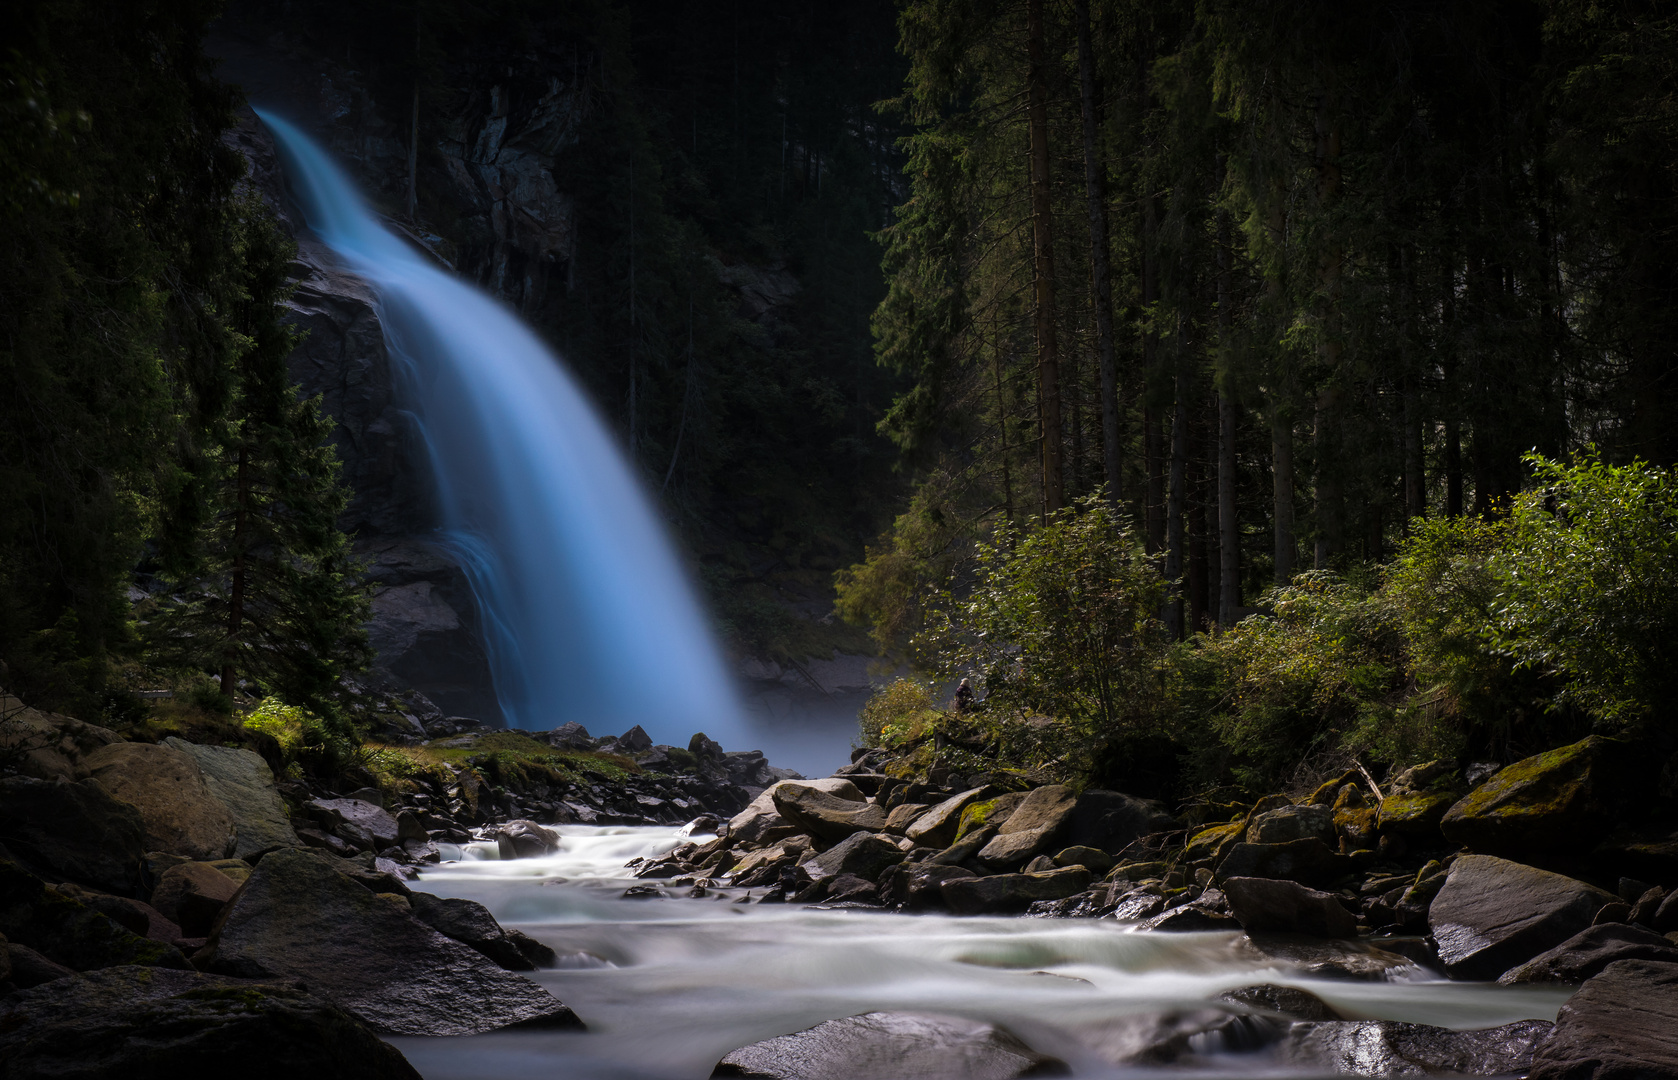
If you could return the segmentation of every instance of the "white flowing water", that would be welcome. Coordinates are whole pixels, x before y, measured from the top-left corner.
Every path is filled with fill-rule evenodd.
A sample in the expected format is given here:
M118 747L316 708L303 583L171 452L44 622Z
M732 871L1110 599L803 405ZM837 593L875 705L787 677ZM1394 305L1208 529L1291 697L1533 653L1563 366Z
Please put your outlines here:
M603 735L639 724L657 741L684 744L697 728L731 749L748 743L736 697L707 623L648 498L612 436L560 361L515 315L396 236L369 210L343 172L292 123L258 110L274 137L288 184L313 233L373 286L405 406L413 411L429 452L443 518L441 537L467 571L479 605L497 693L509 726L546 729L574 719Z
M1000 1024L1038 1050L1069 1061L1078 1077L1137 1076L1147 1071L1113 1066L1165 1013L1197 1011L1226 990L1266 981L1310 990L1350 1018L1403 1020L1460 1029L1485 1028L1525 1019L1553 1019L1569 991L1453 983L1416 968L1394 983L1312 979L1282 963L1255 960L1237 948L1236 933L1143 933L1111 920L963 918L731 903L737 892L714 899L621 899L631 873L623 862L668 851L688 840L670 828L590 828L567 825L559 852L548 858L497 863L482 846L466 851L468 858L425 871L417 889L483 902L499 919L545 942L561 955L561 968L532 975L586 1021L588 1032L498 1033L455 1039L392 1038L427 1080L562 1078L566 1080L703 1080L721 1057L738 1047L833 1019L875 1010L899 1010L959 1016ZM1295 1075L1260 1053L1215 1056L1201 1072L1210 1075Z

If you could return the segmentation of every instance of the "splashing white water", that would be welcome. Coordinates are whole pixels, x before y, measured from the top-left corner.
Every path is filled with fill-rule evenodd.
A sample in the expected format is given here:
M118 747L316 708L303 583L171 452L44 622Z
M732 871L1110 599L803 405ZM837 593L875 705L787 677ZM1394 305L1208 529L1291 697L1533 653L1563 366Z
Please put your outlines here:
M498 697L510 726L539 729L574 720L608 733L640 724L657 740L684 743L697 727L729 747L745 742L735 693L698 604L648 499L607 430L561 363L519 319L483 293L444 271L381 225L334 162L295 126L265 111L257 112L276 140L287 180L313 232L376 289L389 352L402 370L404 392L420 424L438 485L445 540L469 574L480 609Z
M688 840L669 828L562 828L562 848L550 858L509 862L466 860L427 870L417 889L476 900L561 953L563 968L534 976L590 1025L587 1033L494 1033L466 1039L392 1039L428 1079L559 1077L576 1080L701 1080L732 1049L832 1019L875 1010L932 1012L992 1022L1008 1028L1036 1049L1068 1061L1078 1077L1136 1076L1141 1070L1112 1065L1164 1014L1215 1009L1210 1000L1235 987L1273 981L1310 990L1348 1017L1401 1020L1467 1030L1532 1018L1551 1019L1570 991L1551 987L1510 988L1447 982L1416 970L1406 982L1357 982L1305 977L1301 971L1239 951L1234 933L1140 933L1112 920L1055 920L921 916L733 903L726 893L718 899L620 899L631 873L620 865L631 857L655 857ZM1257 1053L1217 1057L1214 1075L1297 1076Z

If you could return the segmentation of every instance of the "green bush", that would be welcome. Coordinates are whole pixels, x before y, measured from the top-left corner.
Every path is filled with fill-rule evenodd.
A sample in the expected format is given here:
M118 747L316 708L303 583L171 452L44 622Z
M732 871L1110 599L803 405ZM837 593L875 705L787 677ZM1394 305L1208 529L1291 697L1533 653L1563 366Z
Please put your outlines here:
M247 729L273 738L284 754L289 774L296 776L306 772L321 775L338 775L359 763L359 748L355 739L343 733L340 725L298 706L289 705L274 697L267 697L243 718L243 726Z

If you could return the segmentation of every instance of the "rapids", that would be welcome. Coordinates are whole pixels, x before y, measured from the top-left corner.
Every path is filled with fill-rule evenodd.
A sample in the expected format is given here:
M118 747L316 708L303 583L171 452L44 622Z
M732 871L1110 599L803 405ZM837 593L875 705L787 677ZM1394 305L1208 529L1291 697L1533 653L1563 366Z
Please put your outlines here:
M702 1080L729 1050L831 1019L874 1010L933 1012L989 1021L1011 1029L1035 1049L1068 1060L1078 1077L1143 1076L1149 1071L1107 1063L1136 1042L1160 1012L1196 1010L1224 990L1269 981L1309 989L1348 1017L1400 1020L1460 1029L1485 1028L1530 1018L1551 1020L1571 990L1453 983L1415 967L1399 982L1356 982L1303 977L1299 971L1237 955L1235 933L1140 933L1112 920L965 918L731 903L738 890L715 899L621 899L630 876L625 860L664 853L689 839L673 828L565 826L560 851L547 858L498 863L489 845L473 845L456 861L426 870L416 889L483 902L502 921L538 938L561 954L561 967L531 976L572 1007L590 1028L586 1033L496 1033L460 1039L391 1039L428 1080L559 1078L575 1080ZM1288 1076L1261 1053L1216 1055L1203 1075Z

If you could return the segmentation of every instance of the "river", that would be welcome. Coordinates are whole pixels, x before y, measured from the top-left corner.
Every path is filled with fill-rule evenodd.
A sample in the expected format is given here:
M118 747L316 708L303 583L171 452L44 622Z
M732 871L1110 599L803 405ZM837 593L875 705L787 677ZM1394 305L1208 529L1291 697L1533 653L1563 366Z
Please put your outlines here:
M462 858L425 871L417 889L483 902L502 922L538 938L561 954L561 967L532 975L587 1022L588 1032L493 1033L464 1039L392 1038L427 1080L543 1078L574 1080L701 1080L730 1049L832 1019L875 1010L931 1012L991 1022L1009 1029L1038 1051L1067 1060L1078 1077L1146 1076L1150 1070L1110 1065L1156 1028L1162 1015L1205 1010L1209 999L1236 987L1272 981L1309 990L1350 1018L1399 1020L1460 1029L1485 1028L1524 1019L1552 1019L1571 990L1452 983L1419 967L1404 968L1392 981L1368 982L1304 977L1299 969L1254 957L1239 947L1239 933L1140 933L1114 920L971 918L733 903L738 891L709 898L621 899L632 874L625 861L661 854L689 840L674 828L564 826L561 849L551 857L499 863L490 845L472 845ZM1259 1053L1215 1055L1201 1075L1297 1075Z

